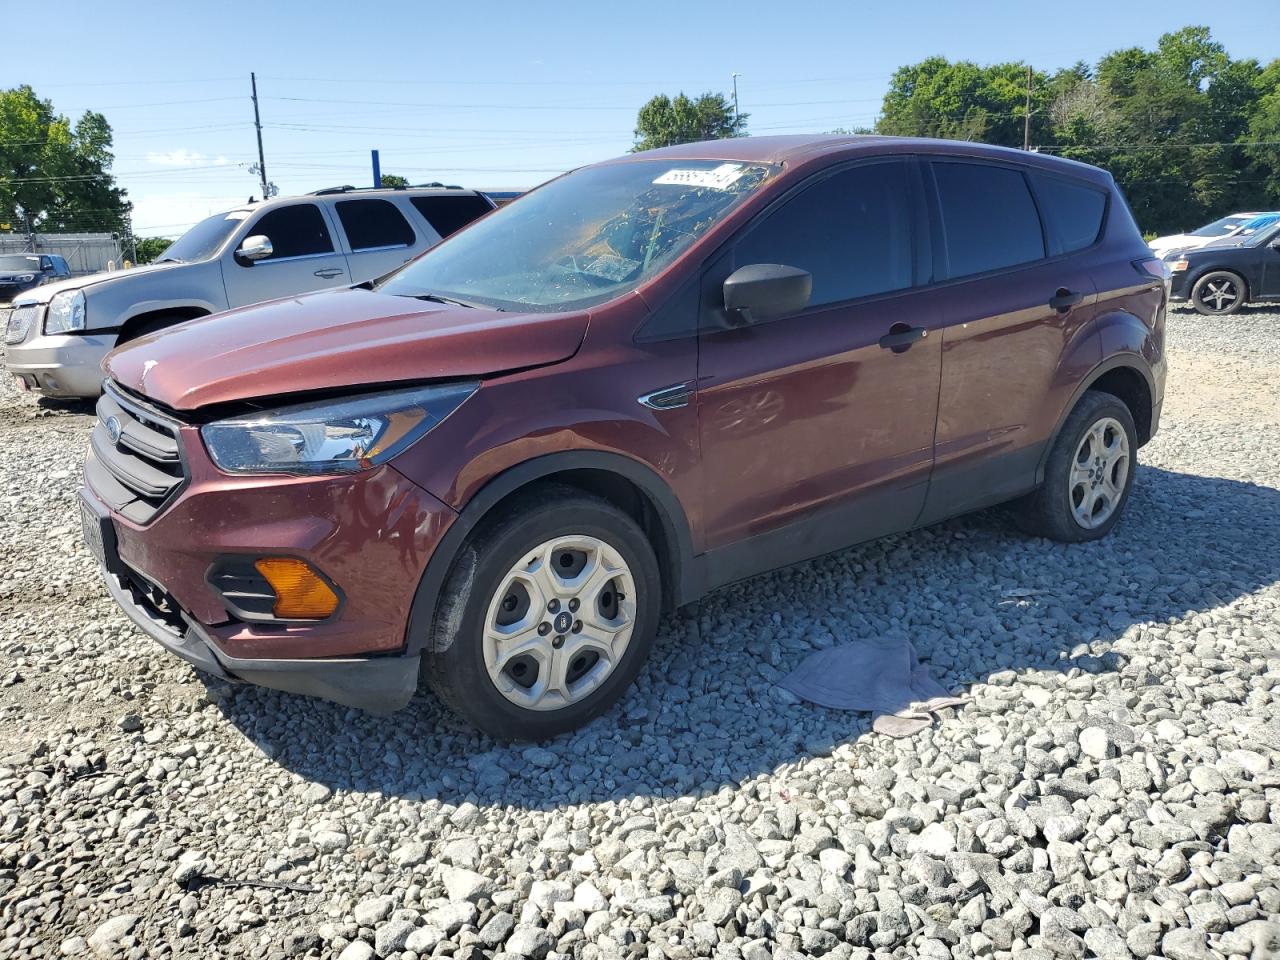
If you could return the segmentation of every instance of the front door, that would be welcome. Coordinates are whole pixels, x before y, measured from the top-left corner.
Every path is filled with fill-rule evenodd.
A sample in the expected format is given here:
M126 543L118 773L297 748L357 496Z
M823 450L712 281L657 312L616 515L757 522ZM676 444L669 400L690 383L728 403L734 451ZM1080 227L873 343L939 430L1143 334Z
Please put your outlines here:
M239 260L232 249L223 255L222 268L229 306L233 307L349 284L350 280L345 256L337 249L326 215L318 204L307 200L273 208L251 218L239 234L235 246L249 236L264 235L270 239L273 250L271 257L253 262Z
M1261 276L1261 288L1262 292L1259 298L1280 299L1280 226L1270 231L1269 237L1262 241L1260 251L1261 268L1258 272Z
M780 263L809 270L814 280L810 306L797 315L742 327L706 327L700 338L698 397L704 478L704 544L723 558L712 575L722 582L912 526L924 502L931 464L941 356L936 317L914 286L919 244L914 165L901 158L854 165L816 180L756 222L721 261L709 269L706 298L714 300L723 279L734 268L756 263Z

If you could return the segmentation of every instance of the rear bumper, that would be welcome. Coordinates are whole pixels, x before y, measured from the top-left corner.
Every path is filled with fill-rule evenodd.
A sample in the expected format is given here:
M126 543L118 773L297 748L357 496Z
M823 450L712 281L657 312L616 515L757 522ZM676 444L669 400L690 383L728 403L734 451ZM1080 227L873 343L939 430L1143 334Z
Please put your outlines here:
M100 365L102 360L115 344L117 337L114 332L103 334L38 336L7 348L6 366L10 373L23 378L27 387L46 396L63 398L80 397L95 397L100 394L103 375Z

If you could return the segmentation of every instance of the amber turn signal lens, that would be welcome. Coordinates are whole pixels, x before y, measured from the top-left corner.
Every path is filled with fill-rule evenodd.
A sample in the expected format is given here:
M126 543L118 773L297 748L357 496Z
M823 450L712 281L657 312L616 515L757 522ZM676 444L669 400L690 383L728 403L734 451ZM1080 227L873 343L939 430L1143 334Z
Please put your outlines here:
M322 619L333 614L339 605L339 599L333 590L306 562L293 558L265 558L255 561L255 567L274 589L277 598L273 610L275 616L282 619Z

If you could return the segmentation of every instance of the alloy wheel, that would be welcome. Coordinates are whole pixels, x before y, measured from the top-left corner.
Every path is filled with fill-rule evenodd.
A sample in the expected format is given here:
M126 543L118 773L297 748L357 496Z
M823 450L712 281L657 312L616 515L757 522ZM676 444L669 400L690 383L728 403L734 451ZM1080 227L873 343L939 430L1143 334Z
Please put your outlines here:
M1068 494L1072 514L1076 522L1085 529L1094 529L1107 521L1117 509L1125 491L1131 462L1128 436L1122 425L1113 417L1104 417L1095 422L1081 439L1072 462Z
M1199 292L1198 297L1202 304L1216 313L1227 309L1239 299L1239 293L1236 282L1224 277L1219 279L1207 281Z
M507 700L528 710L553 711L581 701L604 682L622 660L634 629L637 605L634 575L619 552L606 542L592 536L566 536L547 541L522 556L500 581L487 609L483 640L484 665L493 684Z

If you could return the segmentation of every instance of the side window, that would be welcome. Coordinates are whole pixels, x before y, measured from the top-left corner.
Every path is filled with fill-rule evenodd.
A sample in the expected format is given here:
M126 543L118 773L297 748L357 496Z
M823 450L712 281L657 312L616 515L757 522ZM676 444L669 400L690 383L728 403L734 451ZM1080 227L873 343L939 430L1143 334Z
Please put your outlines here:
M336 209L352 251L358 251L378 248L413 245L415 239L414 231L398 208L388 200L370 198L365 199L337 201Z
M1036 194L1045 220L1052 254L1067 253L1089 247L1096 241L1101 230L1106 203L1106 194L1099 189L1077 182L1035 172L1031 174Z
M316 205L311 203L300 203L274 209L264 214L249 230L247 235L266 235L271 242L273 251L272 256L260 262L333 252L333 244L322 213Z
M39 264L41 271L47 271L53 268L53 260L49 257L45 256L40 258Z
M417 210L431 225L442 238L446 237L491 211L490 205L483 198L473 195L441 195L437 196L419 196L411 197L411 202Z
M785 203L751 231L737 246L734 263L739 267L754 263L780 263L808 270L813 276L811 307L906 288L912 284L911 194L906 164L900 160L862 165L824 178Z
M1019 170L987 165L935 161L932 166L939 202L951 277L962 277L1042 259L1046 254L1039 215L1023 174Z

